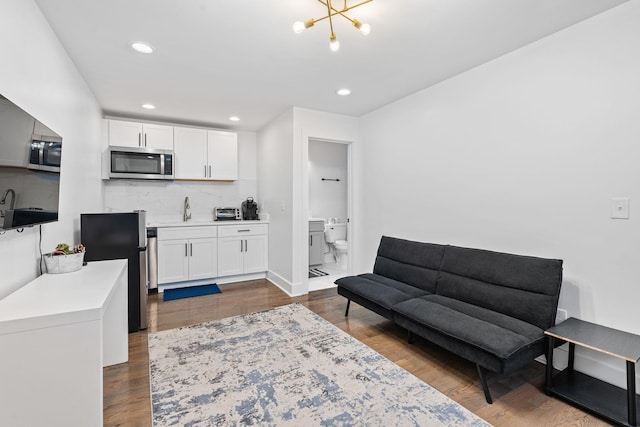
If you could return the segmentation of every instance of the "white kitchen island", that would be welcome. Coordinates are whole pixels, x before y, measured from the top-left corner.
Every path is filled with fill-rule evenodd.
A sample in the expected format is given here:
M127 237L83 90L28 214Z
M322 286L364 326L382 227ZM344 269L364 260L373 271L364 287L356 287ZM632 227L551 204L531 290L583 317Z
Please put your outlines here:
M103 419L103 367L128 361L127 260L90 262L79 271L63 274L44 274L0 301L0 426L101 426Z

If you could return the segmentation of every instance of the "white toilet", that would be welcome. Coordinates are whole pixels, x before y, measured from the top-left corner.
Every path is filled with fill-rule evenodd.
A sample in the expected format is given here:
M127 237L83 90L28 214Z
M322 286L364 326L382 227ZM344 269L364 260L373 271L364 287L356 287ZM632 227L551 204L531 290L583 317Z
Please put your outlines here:
M347 223L329 223L325 225L325 229L324 233L326 242L329 246L335 258L339 268L346 271L348 268L348 243L346 239L347 237Z

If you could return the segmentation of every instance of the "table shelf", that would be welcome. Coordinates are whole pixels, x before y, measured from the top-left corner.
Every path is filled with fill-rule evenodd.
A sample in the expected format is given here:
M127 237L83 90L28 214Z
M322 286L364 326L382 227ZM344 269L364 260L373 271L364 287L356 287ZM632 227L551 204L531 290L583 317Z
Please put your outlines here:
M575 371L571 372L567 369L553 376L552 386L547 385L546 390L547 394L555 396L565 400L587 411L600 415L610 421L625 426L632 426L628 423L627 416L627 391L623 389L610 384L580 372ZM640 408L640 398L636 397L637 404Z

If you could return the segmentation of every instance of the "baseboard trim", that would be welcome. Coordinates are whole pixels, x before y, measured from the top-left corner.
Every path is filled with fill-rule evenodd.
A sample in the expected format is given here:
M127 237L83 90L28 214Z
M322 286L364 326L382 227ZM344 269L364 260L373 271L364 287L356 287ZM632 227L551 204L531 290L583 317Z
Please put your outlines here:
M308 293L308 290L305 285L301 284L294 284L284 278L276 273L272 271L268 271L266 279L279 288L289 296L292 297L304 295Z

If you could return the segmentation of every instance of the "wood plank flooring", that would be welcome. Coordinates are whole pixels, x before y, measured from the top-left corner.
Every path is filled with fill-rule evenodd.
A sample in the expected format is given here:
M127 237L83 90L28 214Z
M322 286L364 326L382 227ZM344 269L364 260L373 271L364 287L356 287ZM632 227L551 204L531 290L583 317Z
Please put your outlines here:
M607 426L605 422L543 393L544 367L535 361L512 375L497 375L489 373L488 380L494 400L493 406L486 403L474 365L417 337L411 346L406 343L406 331L353 302L348 318L343 317L346 300L333 289L317 291L301 297L291 298L265 279L221 285L223 293L164 302L155 295L149 297L149 330L129 334L129 362L104 369L104 425L109 426L151 426L148 360L147 333L179 327L267 309L298 301L313 311L478 415L495 426Z

